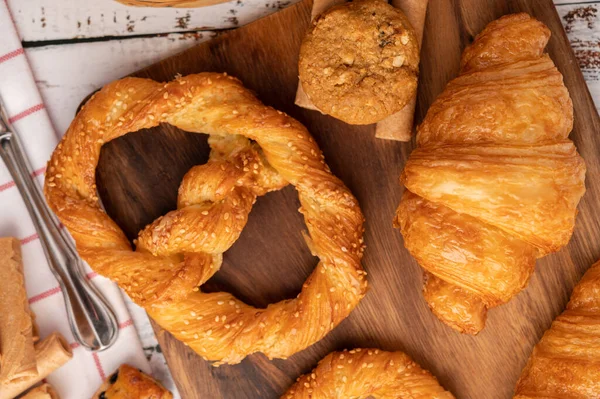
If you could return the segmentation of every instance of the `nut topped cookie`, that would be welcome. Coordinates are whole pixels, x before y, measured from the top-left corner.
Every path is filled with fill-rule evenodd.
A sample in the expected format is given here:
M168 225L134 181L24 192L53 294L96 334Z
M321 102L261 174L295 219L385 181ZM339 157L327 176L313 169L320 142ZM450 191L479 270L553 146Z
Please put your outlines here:
M300 81L303 89L316 107L323 112L350 124L369 124L377 122L402 109L415 95L418 77L419 49L417 38L412 27L403 13L383 0L356 0L329 9L315 19L301 46L299 65Z

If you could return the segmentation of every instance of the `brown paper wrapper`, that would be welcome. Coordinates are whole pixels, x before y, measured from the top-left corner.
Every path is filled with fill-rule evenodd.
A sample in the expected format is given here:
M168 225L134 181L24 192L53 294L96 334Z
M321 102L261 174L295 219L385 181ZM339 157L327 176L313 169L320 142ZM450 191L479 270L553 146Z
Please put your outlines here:
M376 138L403 141L410 141L412 134L414 122L414 116L416 104L416 94L415 97L401 110L377 123L376 128ZM428 0L391 0L391 4L395 7L401 9L406 15L414 30L421 48L422 43L426 13Z
M410 141L412 134L416 101L416 95L404 108L395 114L389 116L376 124L376 137L384 139L403 141ZM400 9L404 12L414 29L421 46L422 42L428 0L391 0L391 4L395 7ZM346 2L343 0L314 0L311 15L312 20L330 7ZM295 104L307 109L318 110L310 100L299 83L295 100Z
M5 384L0 384L0 399L12 399L29 388L38 383L54 371L63 365L72 358L72 353L70 347L63 337L58 333L54 333L39 342L35 346L35 355L38 373L36 376Z
M20 244L18 240L11 237L0 238L0 385L13 383L23 379L28 379L38 375L34 347L32 314L30 310L24 284L24 278Z
M30 390L24 395L18 399L60 399L57 393L50 384L45 383Z

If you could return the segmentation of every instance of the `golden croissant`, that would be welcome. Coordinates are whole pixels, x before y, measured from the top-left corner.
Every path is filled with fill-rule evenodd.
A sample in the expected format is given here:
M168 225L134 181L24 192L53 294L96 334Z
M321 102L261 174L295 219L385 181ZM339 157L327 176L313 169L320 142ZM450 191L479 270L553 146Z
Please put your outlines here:
M600 398L600 262L596 262L585 274L575 288L565 311L554 320L550 329L546 331L540 342L536 345L516 386L516 399L553 398L569 399L590 398Z
M281 399L321 399L354 398L361 399L365 398L392 399L404 398L419 399L451 399L455 397L440 385L435 377L421 367L402 352L388 352L377 349L357 349L331 353L321 360L316 368L309 373L298 378L295 384L291 386Z
M526 14L516 14L503 17L489 24L462 54L460 76L451 81L430 108L417 133L417 147L409 158L400 179L406 188L396 214L395 225L400 228L407 248L425 270L424 296L434 314L446 324L461 332L475 334L483 329L488 309L507 302L525 287L534 269L536 259L559 250L567 244L573 232L578 203L584 192L585 165L568 136L573 126L573 109L571 100L560 73L544 50L551 33L545 25Z
M203 73L179 78L168 83L160 83L149 79L127 78L109 84L91 98L74 120L49 161L45 183L45 196L50 206L75 239L78 252L96 272L117 282L137 304L144 307L155 321L206 359L235 364L256 351L271 357L285 358L321 339L352 311L366 292L367 282L360 263L363 252L363 217L356 200L342 182L331 173L319 148L304 126L286 114L264 105L236 79L222 74ZM102 144L128 133L156 126L164 121L187 132L208 132L211 151L208 163L192 168L183 179L179 191L177 209L156 220L140 232L134 251L120 228L102 209L96 192L95 173ZM289 183L296 187L308 232L305 237L313 254L321 259L296 298L269 305L266 309L257 309L224 292L204 293L198 288L219 270L223 254L239 237L256 197L281 188Z

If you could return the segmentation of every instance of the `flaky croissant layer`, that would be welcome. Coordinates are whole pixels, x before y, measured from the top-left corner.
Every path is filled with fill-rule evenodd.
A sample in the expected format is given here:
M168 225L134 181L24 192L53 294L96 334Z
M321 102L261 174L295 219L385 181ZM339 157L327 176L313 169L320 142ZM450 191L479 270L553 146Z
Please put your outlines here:
M600 262L596 262L585 274L575 288L565 311L555 319L550 328L535 347L516 386L516 399L531 399L543 397L569 399L600 398Z
M573 127L573 106L561 74L543 51L550 36L549 28L526 14L516 14L503 17L489 24L463 53L460 76L450 82L430 108L417 134L418 148L410 155L400 179L406 188L396 214L395 224L401 231L407 248L426 272L424 295L431 309L444 323L461 332L475 334L484 328L487 309L507 302L525 287L534 269L536 259L564 247L572 236L579 199L584 195L585 164L568 136Z
M136 78L126 78L109 84L91 98L74 120L49 161L44 190L48 203L75 239L78 252L95 271L115 281L164 328L205 358L220 363L237 363L251 353L262 352L271 357L285 358L321 339L353 310L366 292L367 282L360 263L363 252L363 216L356 200L342 182L331 173L320 150L306 128L292 118L263 104L236 79L222 74L203 73L178 78L168 83ZM121 230L102 208L96 192L95 173L102 144L131 132L154 127L165 122L189 132L208 133L211 151L208 163L192 168L184 177L179 190L177 209L154 221L140 232L134 250ZM308 232L307 237L311 250L321 260L296 298L257 309L226 293L203 293L198 288L220 269L223 253L238 239L257 197L292 183L297 190Z

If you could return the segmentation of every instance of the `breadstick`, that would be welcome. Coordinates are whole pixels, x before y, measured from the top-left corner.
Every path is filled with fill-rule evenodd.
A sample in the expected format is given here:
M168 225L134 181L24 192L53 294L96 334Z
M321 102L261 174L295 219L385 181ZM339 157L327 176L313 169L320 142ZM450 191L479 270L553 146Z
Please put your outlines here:
M378 138L402 141L409 141L412 135L415 108L416 104L416 95L402 110L384 119L376 124L376 137ZM417 36L420 46L422 42L428 0L392 0L391 3L394 7L401 9L409 20ZM346 2L343 0L314 0L313 7L311 13L311 20L332 6ZM313 110L318 110L310 100L302 88L300 83L297 89L295 104L301 107Z
M402 141L410 141L412 135L416 102L416 94L415 97L401 110L377 123L376 128L376 138ZM390 0L393 6L402 10L412 25L419 42L420 48L422 43L427 6L429 0Z
M44 379L51 373L66 363L73 356L69 345L60 334L55 332L35 345L35 356L37 364L38 375L28 378L6 384L0 384L0 399L10 399L15 397L37 383Z
M33 338L33 329L32 314L30 310L24 284L23 269L20 244L17 239L10 237L0 238L0 385L16 382L22 379L27 379L37 376L37 372Z
M60 399L57 393L50 384L46 383L32 389L25 394L19 399Z

